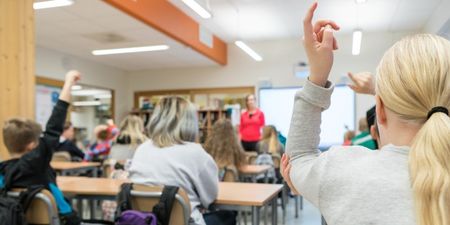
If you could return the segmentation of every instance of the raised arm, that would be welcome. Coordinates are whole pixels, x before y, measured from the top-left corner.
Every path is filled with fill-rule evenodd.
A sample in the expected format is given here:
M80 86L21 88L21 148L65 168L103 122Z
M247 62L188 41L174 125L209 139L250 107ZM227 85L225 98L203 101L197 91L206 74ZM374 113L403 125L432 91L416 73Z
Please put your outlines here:
M69 71L66 75L65 82L62 91L60 92L59 101L57 102L47 123L44 135L41 139L44 143L39 146L38 147L41 157L45 158L47 161L51 159L54 149L58 146L60 136L63 132L63 128L66 117L67 111L69 105L71 93L71 88L80 78L80 73L76 71Z
M302 91L298 92L295 97L294 109L290 127L286 149L287 153L290 157L291 161L290 177L295 188L314 204L318 206L320 180L324 172L326 161L326 155L320 155L318 149L320 132L321 116L322 111L329 107L331 94L334 86L328 81L329 74L333 63L333 51L338 48L337 43L333 35L333 30L338 30L339 28L333 21L327 20L321 20L312 25L312 20L314 12L317 7L317 2L310 7L304 19L304 45L310 64L310 75Z

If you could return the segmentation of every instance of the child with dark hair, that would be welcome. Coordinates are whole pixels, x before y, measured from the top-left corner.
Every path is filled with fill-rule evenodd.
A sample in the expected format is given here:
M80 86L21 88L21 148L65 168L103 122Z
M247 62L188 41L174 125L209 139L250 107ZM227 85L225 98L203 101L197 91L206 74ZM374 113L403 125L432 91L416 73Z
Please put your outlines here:
M4 188L8 189L13 187L22 188L38 185L42 185L51 192L56 202L59 213L61 216L62 224L80 224L80 220L69 204L65 199L61 191L56 184L56 174L51 167L50 163L53 154L59 143L59 139L62 132L71 96L71 88L80 78L80 73L76 71L69 71L66 75L65 83L61 92L59 98L47 123L46 128L43 134L40 125L33 121L28 119L22 119L16 118L6 121L3 127L3 139L10 155L10 159L0 163L0 189Z

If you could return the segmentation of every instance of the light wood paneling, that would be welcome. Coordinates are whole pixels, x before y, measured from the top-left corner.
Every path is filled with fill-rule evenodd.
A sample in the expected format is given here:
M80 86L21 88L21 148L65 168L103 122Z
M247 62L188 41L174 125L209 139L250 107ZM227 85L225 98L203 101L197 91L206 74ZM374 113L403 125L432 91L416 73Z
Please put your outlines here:
M13 117L19 117L34 118L34 93L35 89L34 62L35 51L34 38L34 21L33 0L0 0L0 124L3 126L4 121ZM0 129L0 154L1 160L7 159L9 155L3 143L3 135Z

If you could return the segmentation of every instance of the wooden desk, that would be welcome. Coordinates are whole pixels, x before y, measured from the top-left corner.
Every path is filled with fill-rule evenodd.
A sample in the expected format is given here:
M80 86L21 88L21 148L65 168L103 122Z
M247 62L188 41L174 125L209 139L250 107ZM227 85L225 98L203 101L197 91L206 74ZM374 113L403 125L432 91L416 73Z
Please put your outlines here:
M63 177L74 173L80 173L88 171L93 171L93 176L96 177L98 176L98 169L101 165L100 163L96 162L50 162L51 166L55 171L59 171Z
M248 164L250 165L245 165L240 167L239 170L241 176L244 177L250 177L252 182L255 183L256 183L256 177L261 174L265 174L265 183L267 183L267 173L272 167L269 165L252 165Z
M260 209L264 206L271 202L272 204L272 224L277 224L277 197L282 188L282 185L270 184L244 183L236 183L220 182L218 197L214 203L217 208L238 210L247 207L251 207L252 211L252 218L253 224L259 224L260 216ZM57 179L57 184L64 194L76 196L80 198L95 199L114 199L120 190L121 183L130 182L129 180L116 180L108 178L69 177L65 176L59 176Z

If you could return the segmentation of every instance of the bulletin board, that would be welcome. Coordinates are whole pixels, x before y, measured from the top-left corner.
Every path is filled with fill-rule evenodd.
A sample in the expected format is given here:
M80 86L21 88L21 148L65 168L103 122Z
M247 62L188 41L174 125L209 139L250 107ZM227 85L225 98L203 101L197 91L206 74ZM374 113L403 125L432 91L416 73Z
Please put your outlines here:
M60 87L63 85L55 84L43 84L38 81L35 87L35 118L38 123L44 128L52 112L54 106L59 98L59 94L62 88Z

